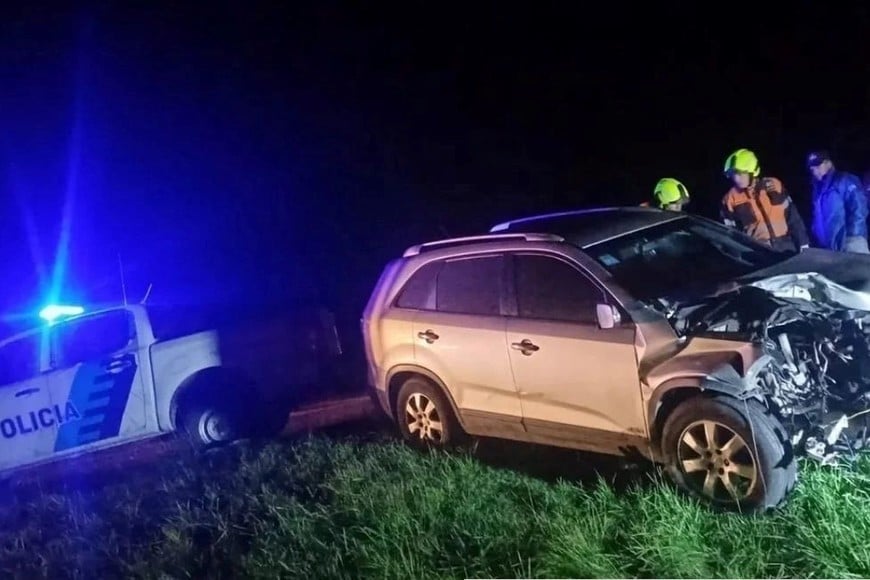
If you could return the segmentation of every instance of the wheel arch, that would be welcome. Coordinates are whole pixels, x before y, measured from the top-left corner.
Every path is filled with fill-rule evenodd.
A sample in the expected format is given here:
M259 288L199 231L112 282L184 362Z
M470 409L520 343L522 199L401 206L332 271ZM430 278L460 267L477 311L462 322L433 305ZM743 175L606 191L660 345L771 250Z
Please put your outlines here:
M440 377L426 368L415 365L397 365L388 372L386 381L388 402L390 410L390 417L396 420L398 394L401 387L408 379L417 376L426 379L442 391L450 405L454 416L462 428L466 430L466 426L460 413L456 402L446 384Z
M214 366L201 369L193 373L184 379L175 390L170 401L170 415L172 428L177 431L180 427L180 412L188 405L193 402L207 400L216 397L233 396L233 389L238 389L240 385L252 385L253 383L242 374L221 366ZM259 393L252 389L249 395L259 397Z
M665 422L670 414L679 404L692 397L703 395L713 396L718 395L726 395L737 399L744 398L747 390L744 379L732 364L724 364L706 375L689 375L672 378L659 385L654 391L648 403L647 412L649 419L651 444L657 460L661 457L661 439Z

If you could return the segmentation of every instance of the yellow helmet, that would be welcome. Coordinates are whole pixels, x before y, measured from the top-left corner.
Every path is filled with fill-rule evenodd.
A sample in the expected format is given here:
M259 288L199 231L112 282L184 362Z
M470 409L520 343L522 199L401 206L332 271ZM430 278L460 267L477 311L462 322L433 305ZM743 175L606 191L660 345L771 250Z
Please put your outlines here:
M755 154L750 150L742 148L729 155L725 163L724 172L727 177L731 176L733 172L737 172L748 173L754 177L758 177L760 173L760 168L758 160Z
M663 208L674 203L688 203L689 199L689 194L687 188L679 180L672 178L664 178L659 180L654 189L654 196L660 208Z

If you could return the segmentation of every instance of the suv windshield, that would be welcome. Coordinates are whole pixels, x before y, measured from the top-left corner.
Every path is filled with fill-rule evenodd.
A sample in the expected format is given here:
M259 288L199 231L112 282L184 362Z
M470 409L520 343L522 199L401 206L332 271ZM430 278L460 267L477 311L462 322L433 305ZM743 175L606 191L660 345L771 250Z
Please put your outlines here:
M611 273L615 280L637 299L676 298L710 290L721 284L787 259L793 254L774 252L743 234L720 225L688 216L585 247L585 251Z

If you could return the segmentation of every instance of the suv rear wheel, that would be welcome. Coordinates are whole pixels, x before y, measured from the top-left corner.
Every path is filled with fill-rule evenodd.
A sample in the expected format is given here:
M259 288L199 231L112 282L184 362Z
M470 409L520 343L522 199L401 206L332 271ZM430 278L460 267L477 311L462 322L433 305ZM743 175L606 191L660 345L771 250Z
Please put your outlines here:
M726 397L711 398L700 396L688 400L679 405L666 420L662 440L662 452L668 472L674 481L686 491L717 506L748 512L763 511L781 504L794 486L796 479L796 465L789 441L780 422L756 401L740 401Z
M417 446L428 446L445 448L453 446L461 442L465 435L454 414L450 404L441 390L430 382L420 377L411 377L401 387L397 398L396 417L399 429L404 439Z

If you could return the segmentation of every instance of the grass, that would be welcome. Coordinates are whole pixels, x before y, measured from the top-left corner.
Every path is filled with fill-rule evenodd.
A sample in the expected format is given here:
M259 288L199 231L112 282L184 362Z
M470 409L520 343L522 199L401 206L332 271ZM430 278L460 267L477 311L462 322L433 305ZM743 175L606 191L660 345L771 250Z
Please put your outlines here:
M676 493L653 472L601 471L596 475L582 457L564 452L512 445L472 454L418 453L382 434L359 437L322 436L260 447L238 446L200 457L182 456L63 482L35 482L6 494L0 510L0 578L261 578L670 577L868 577L870 568L870 464L839 471L807 466L792 501L783 511L764 517L716 514Z

